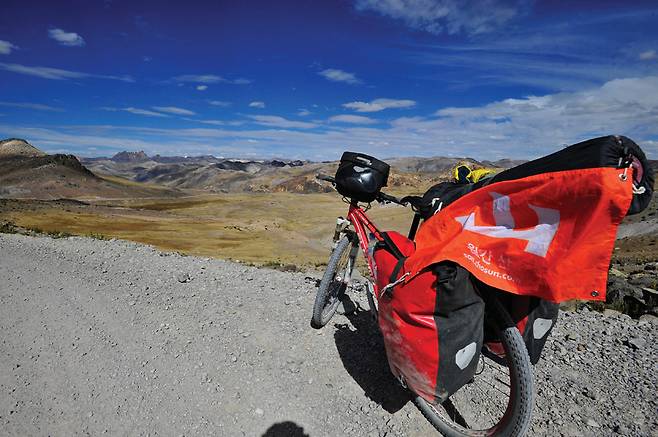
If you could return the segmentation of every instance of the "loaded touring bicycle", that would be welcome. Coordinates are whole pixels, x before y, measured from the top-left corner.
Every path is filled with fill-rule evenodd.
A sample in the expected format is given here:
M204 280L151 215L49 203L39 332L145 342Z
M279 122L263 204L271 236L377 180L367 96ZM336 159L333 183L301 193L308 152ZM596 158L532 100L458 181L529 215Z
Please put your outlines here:
M430 188L423 196L395 197L380 191L387 183L390 168L386 163L365 154L344 152L335 176L317 175L318 179L331 183L350 206L346 217L337 219L333 250L318 289L311 320L313 328L321 328L331 320L353 276L359 251L363 253L371 277L366 282L367 302L382 334L391 373L410 391L419 410L440 433L451 436L524 435L528 431L534 402L532 365L538 363L544 344L557 320L559 303L569 299L604 300L606 279L617 227L625 215L641 212L651 200L654 179L643 151L630 139L619 136L607 136L579 143L547 156L504 171L475 183L444 182ZM382 231L367 217L364 206L374 201L412 207L414 215L408 235Z

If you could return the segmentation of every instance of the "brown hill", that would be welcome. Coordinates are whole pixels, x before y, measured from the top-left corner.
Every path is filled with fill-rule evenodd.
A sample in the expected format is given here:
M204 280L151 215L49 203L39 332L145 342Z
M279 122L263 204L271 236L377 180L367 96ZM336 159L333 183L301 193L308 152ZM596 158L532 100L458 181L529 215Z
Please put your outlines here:
M30 144L26 140L15 138L5 139L0 141L0 159L10 157L34 157L43 156L46 154Z
M66 155L60 154L48 155L23 140L9 139L0 142L0 198L56 199L61 198L84 199L119 198L132 197L168 197L178 195L177 190L160 187L145 186L117 178L109 179L99 177L82 165L74 155Z

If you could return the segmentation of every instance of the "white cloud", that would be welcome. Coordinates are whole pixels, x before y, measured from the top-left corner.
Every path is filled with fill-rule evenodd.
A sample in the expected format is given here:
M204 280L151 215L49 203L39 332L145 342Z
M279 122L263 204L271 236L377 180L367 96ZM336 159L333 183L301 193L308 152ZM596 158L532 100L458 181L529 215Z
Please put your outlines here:
M54 80L82 79L87 78L93 78L113 80L128 82L134 82L134 79L130 76L124 76L102 75L79 72L54 68L37 66L27 66L19 64L14 64L0 63L0 69L21 74Z
M37 103L15 102L8 102L0 101L0 106L21 108L28 109L38 110L42 111L59 112L65 111L61 108L58 108L42 104Z
M252 108L257 108L262 109L266 106L264 102L260 101L252 101L248 106Z
M658 55L656 51L657 50L648 50L639 54L639 59L642 60L653 60L658 59Z
M330 117L329 120L331 122L337 122L355 124L373 124L378 122L378 121L369 117L356 115L350 115L344 114L346 115L339 115Z
M267 126L282 128L286 129L291 128L308 129L317 127L318 125L314 123L297 121L289 120L279 116L265 115L257 115L249 117L257 123Z
M409 108L415 106L416 102L414 100L404 99L392 99L381 98L373 100L372 102L365 102L357 101L344 104L342 106L349 109L352 109L358 112L378 112L387 109L394 109Z
M478 34L492 31L503 26L518 16L524 14L531 2L527 0L508 0L504 1L492 0L472 0L468 1L452 0L356 0L355 8L360 11L373 11L381 15L402 21L410 28L424 31L434 34L446 33L451 34L463 33L468 34Z
M192 121L199 122L205 124L220 126L240 126L246 123L244 122L246 121L238 120L227 121L221 120L215 120L211 119L207 120L203 120L187 119L188 121Z
M208 89L208 86L206 85L197 85L196 88L198 91L204 91Z
M61 29L57 28L53 28L48 31L49 37L57 41L60 45L69 46L84 46L85 42L83 38L78 34L74 32L67 32Z
M221 76L213 74L204 74L200 75L190 74L180 75L172 78L173 81L178 82L194 82L202 84L228 83L238 85L245 85L251 83L249 79L240 78L232 80L231 79L227 79Z
M34 144L67 149L95 147L127 147L131 144L140 144L136 150L166 154L207 154L240 157L252 156L263 157L279 156L320 160L338 159L343 150L355 150L379 157L396 156L471 156L477 159L534 158L553 152L565 145L602 135L621 134L636 140L651 159L658 159L658 77L618 79L585 91L551 94L501 100L480 106L444 108L427 117L405 117L371 126L333 124L329 126L320 124L312 130L283 128L281 123L296 122L279 117L256 120L261 127L233 127L233 122L215 120L217 125L185 129L130 126L63 126L46 129L6 124L0 126L0 137L16 136L26 138Z
M231 106L231 102L225 101L213 100L211 100L207 102L212 106L225 107Z
M141 115L155 117L169 117L168 115L144 109L137 108L131 107L122 108L106 107L101 107L102 110L114 112L119 111L123 111L138 115Z
M182 75L174 77L173 80L177 82L195 82L209 84L223 82L227 80L222 77L217 75L207 74L205 75Z
M195 112L192 111L187 109L177 107L169 106L155 106L151 108L153 109L160 112L176 115L183 115L188 116L195 115Z
M312 114L311 111L301 108L297 113L297 115L302 116L307 116Z
M342 70L338 69L326 69L317 73L322 76L328 80L336 82L342 82L350 84L358 84L363 82L352 73L346 72Z
M225 121L219 120L191 120L191 119L188 121L197 121L201 123L208 124L212 125L223 126L227 124Z
M14 50L18 49L18 47L8 41L0 40L0 55L6 55L11 54L12 50Z

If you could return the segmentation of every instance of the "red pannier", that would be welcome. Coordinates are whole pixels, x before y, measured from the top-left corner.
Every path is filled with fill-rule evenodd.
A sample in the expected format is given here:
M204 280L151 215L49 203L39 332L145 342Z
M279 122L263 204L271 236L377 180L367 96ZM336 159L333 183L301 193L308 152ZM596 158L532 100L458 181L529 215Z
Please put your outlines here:
M406 284L400 284L379 297L379 325L382 332L390 368L393 374L416 393L427 399L440 403L472 379L476 370L483 339L484 303L473 286L468 272L456 264L448 262L432 266ZM377 266L377 282L380 290L404 276L404 259L415 251L414 243L396 232L389 232L384 235L385 241L375 248L374 255Z
M545 344L558 319L559 304L535 297L517 295L498 290L472 277L471 278L480 294L488 293L495 294L499 302L505 307L514 323L521 334L527 349L531 363L536 365L539 360ZM485 324L484 342L487 349L497 355L503 357L504 353L502 345L494 332L488 331Z

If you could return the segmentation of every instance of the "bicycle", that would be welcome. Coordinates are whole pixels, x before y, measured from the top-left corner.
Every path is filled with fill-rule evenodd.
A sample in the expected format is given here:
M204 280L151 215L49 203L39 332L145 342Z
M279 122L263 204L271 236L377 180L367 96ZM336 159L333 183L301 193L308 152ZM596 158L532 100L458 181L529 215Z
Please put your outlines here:
M531 364L523 338L506 310L493 293L485 293L482 297L485 303L485 323L497 341L484 345L475 378L439 406L412 392L414 402L420 411L436 430L447 436L483 436L498 435L513 436L524 435L528 429L534 403L534 390ZM342 297L351 281L359 250L363 252L370 275L366 283L366 292L369 308L375 322L378 317L378 301L388 290L378 288L376 278L377 267L372 253L376 244L386 244L386 237L369 218L357 199L343 198L350 205L346 218L339 217L336 224L333 249L325 272L320 282L312 314L311 325L318 329L326 325L336 312ZM411 205L416 211L419 198L413 196L400 199L377 190L374 200L380 203L391 203L403 206ZM409 230L408 239L413 240L420 223L421 216L416 212ZM329 182L336 188L336 178L324 175L316 175L317 179ZM491 386L492 390L484 392L480 383ZM405 380L401 378L400 383L405 387ZM478 395L480 390L484 396ZM474 406L469 404L480 402Z

